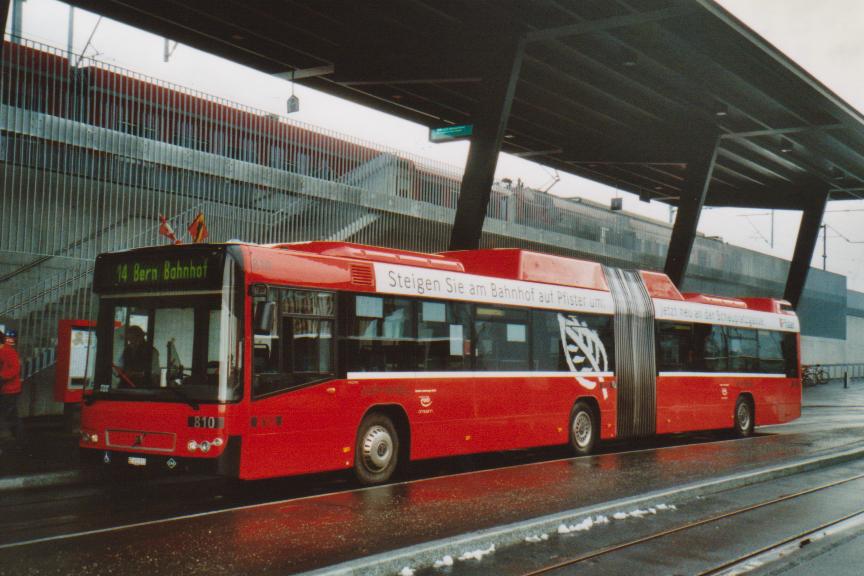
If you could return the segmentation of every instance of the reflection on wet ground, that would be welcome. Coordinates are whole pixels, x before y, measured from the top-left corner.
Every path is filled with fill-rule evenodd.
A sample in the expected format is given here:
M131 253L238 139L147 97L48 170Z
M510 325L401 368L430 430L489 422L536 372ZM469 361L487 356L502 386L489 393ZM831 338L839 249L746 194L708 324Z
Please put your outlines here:
M826 389L798 423L764 429L752 439L734 440L722 433L664 437L638 443L610 443L593 457L568 458L564 449L548 449L416 463L407 482L359 491L342 473L245 484L230 491L214 482L131 483L106 493L84 494L66 531L80 531L169 516L206 512L201 515L83 536L0 549L0 574L34 574L63 572L81 574L124 573L287 574L405 546L696 481L759 468L861 443L864 418L863 386L852 395ZM0 529L0 543L57 533L56 525L28 531ZM209 513L217 507L235 509ZM32 517L34 505L26 509ZM268 504L254 504L279 498Z
M0 549L0 573L16 568L35 573L50 572L59 565L77 574L104 573L91 566L95 558L109 558L127 574L177 571L184 573L291 573L408 545L695 481L757 468L860 442L860 428L850 428L819 432L767 434L748 439L651 448L521 465L291 500L64 540Z

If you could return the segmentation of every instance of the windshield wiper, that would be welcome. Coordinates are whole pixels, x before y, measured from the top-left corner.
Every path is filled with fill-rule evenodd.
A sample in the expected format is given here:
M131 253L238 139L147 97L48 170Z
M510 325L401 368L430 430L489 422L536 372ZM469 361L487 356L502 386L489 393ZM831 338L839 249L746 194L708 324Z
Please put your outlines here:
M163 389L170 391L184 402L197 411L200 407L199 403L191 398L184 392L181 389L172 387L167 387Z

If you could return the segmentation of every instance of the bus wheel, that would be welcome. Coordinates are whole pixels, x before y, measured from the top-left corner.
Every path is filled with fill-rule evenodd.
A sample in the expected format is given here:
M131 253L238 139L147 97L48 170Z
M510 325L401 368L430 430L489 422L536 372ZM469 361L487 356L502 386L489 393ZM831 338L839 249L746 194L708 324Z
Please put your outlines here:
M595 411L585 402L579 401L574 406L571 412L570 423L570 443L573 451L578 455L586 455L591 453L596 442L599 428Z
M734 430L736 435L740 437L747 437L752 434L754 427L754 410L752 402L748 397L740 396L736 403L734 419Z
M357 478L363 485L372 485L387 482L392 476L398 465L399 447L399 438L391 419L380 413L372 413L363 418L359 428L355 448L354 471Z

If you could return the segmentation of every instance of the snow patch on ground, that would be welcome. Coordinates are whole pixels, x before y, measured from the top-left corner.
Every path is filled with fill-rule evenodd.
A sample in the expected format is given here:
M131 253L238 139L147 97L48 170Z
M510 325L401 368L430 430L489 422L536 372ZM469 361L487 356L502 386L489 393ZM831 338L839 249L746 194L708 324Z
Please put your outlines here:
M525 538L525 542L532 543L536 543L548 540L549 536L545 533L538 535L530 535Z
M610 523L609 517L602 515L598 515L593 517L589 516L574 524L561 523L557 529L557 534L567 534L577 532L587 531L598 525L605 525ZM664 509L659 506L651 507L646 510L638 509L627 512L620 511L613 514L612 517L615 520L624 520L628 518L641 518L648 515L656 515L659 509L667 510L671 509L668 505L663 504Z
M495 545L493 544L486 549L479 549L467 552L465 552L457 558L461 561L464 561L473 559L479 561L485 556L491 554L495 552Z
M569 526L571 532L578 532L590 530L593 526L593 519L590 517L588 517L574 525Z
M445 555L441 560L436 560L433 565L435 568L448 567L453 565L454 563L453 557L449 555Z
M662 511L670 511L677 510L677 506L662 503L645 509L638 509L627 512L621 511L617 512L612 515L613 519L618 520L623 520L631 517L639 519L649 515L655 515Z
M561 523L556 530L559 535L588 531L596 526L607 525L612 521L606 514L586 517L574 524ZM616 512L610 517L614 520L618 521L630 518L640 519L650 515L656 515L660 512L672 511L677 510L677 505L661 503L644 509ZM458 557L459 561L475 560L480 561L486 556L495 552L495 545L491 544L488 548L464 552ZM528 543L537 543L549 540L549 534L545 533L531 534L525 537L524 541ZM453 566L454 560L452 556L446 555L442 559L434 561L433 568L443 568ZM406 566L399 572L399 576L413 576L416 569Z

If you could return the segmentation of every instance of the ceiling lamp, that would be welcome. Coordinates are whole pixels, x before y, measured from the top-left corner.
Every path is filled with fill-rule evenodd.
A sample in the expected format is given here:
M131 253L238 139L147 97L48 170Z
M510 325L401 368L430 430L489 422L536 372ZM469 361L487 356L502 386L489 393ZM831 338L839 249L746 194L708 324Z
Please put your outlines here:
M294 92L295 83L294 82L294 71L292 71L291 76L291 94L287 101L286 106L287 113L289 114L298 112L300 109L300 104L299 97L296 96Z

